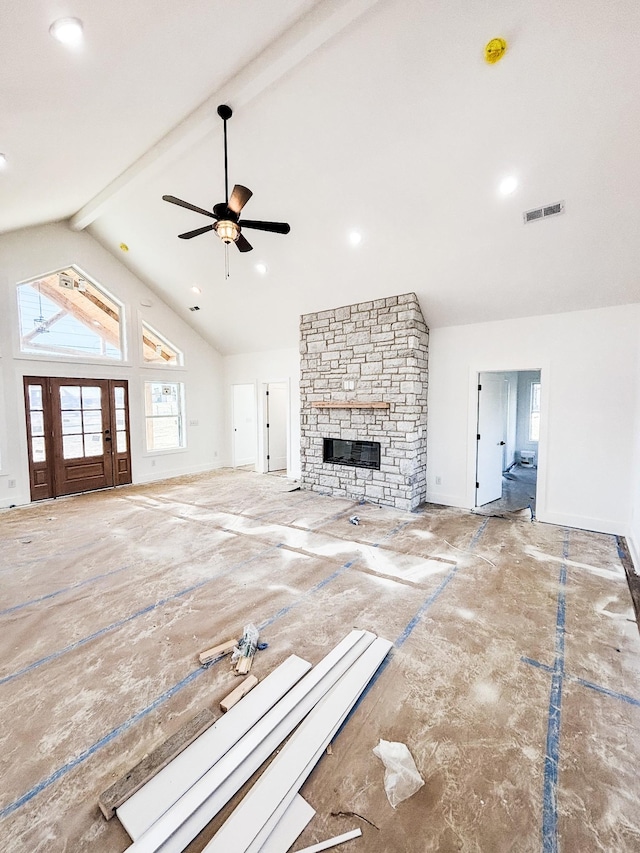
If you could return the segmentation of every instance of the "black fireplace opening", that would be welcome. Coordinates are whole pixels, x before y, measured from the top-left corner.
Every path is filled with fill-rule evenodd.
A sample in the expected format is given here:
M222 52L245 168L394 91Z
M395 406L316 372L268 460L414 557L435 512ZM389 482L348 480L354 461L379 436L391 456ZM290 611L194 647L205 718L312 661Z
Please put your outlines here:
M327 462L361 468L380 469L380 442L323 438L323 462Z

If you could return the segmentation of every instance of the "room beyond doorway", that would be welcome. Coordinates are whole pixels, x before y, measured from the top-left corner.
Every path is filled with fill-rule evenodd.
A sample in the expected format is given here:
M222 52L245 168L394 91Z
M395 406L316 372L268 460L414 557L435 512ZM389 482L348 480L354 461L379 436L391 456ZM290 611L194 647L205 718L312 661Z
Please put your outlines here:
M532 518L535 514L540 426L541 370L480 372L478 382L478 405L476 473L476 506L492 513L530 509Z

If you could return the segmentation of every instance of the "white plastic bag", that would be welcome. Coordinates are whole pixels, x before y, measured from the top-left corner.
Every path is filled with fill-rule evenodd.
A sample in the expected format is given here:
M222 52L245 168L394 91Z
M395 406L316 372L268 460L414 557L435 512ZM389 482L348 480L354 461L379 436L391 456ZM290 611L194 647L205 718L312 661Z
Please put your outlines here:
M231 658L232 662L237 662L240 657L252 657L255 653L258 644L259 634L258 630L252 623L244 626L243 636L234 650Z
M397 742L389 742L381 739L377 747L373 748L373 753L382 760L385 767L384 784L388 799L392 807L396 808L399 803L413 795L424 784L409 750L405 744Z

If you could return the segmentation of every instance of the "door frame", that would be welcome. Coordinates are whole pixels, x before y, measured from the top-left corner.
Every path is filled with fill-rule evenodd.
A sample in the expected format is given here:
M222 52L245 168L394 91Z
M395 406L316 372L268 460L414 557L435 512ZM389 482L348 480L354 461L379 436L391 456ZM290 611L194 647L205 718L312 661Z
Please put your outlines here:
M22 375L23 396L25 408L24 419L31 502L104 489L132 483L131 457L132 459L129 402L129 383L127 379L44 376ZM104 441L109 443L110 452L108 458L110 468L107 478L108 482L93 489L80 489L76 492L60 491L59 474L58 442L63 437L61 432L56 436L57 418L59 411L54 402L52 392L52 383L67 383L71 385L91 385L97 383L104 383L108 407L102 406ZM41 385L43 390L43 403L45 463L33 463L31 441L32 436L31 409L28 390L30 385ZM124 429L127 445L126 451L117 451L117 424L115 398L115 388L122 388L124 392ZM47 470L47 489L38 489L37 470ZM100 458L106 461L104 452Z
M267 404L267 392L270 385L275 384L284 385L286 389L287 404L286 419L286 468L288 477L291 469L291 385L289 377L266 381L261 384L261 397L262 403L258 408L260 443L259 441L260 454L255 468L261 473L269 473L268 457L269 443L267 424L268 409Z
M536 499L536 517L538 521L551 521L547 516L547 504L546 499L548 472L548 454L550 407L550 384L551 370L549 360L532 360L525 362L504 361L489 363L475 363L470 366L468 380L467 464L466 505L471 510L475 509L476 492L477 434L477 415L479 375L486 372L501 373L532 371L540 371L541 394L540 433L538 445L538 457Z
M238 467L238 461L236 457L235 430L235 419L236 415L235 408L235 388L238 386L251 386L253 389L255 422L255 433L254 437L255 449L255 455L254 468L258 471L259 443L258 437L259 425L259 409L257 399L257 388L255 380L246 382L235 382L231 384L230 404L231 414L231 432L232 444L231 449L232 467Z

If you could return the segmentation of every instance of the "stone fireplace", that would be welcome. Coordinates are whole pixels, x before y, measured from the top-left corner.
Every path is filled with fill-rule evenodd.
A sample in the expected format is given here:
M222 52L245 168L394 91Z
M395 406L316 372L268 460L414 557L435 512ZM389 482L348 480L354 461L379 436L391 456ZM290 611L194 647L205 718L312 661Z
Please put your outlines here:
M413 510L426 499L426 456L428 332L416 295L410 293L301 316L301 484L306 488L348 498L368 500L406 510Z

